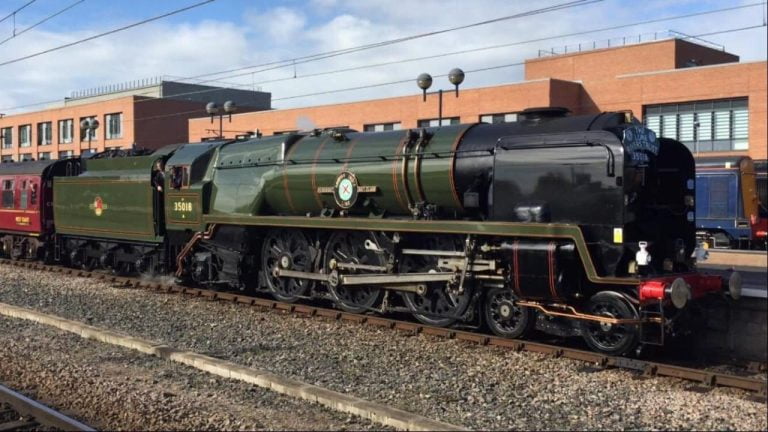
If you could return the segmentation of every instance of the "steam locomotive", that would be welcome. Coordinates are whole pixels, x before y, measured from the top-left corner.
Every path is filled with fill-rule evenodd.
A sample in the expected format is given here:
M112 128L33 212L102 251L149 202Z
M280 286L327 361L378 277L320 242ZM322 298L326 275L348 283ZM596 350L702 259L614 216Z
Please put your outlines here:
M728 280L695 272L696 241L694 159L681 143L658 137L624 112L570 117L561 108L521 112L518 122L505 124L472 124L371 133L340 129L286 135L172 145L148 154L101 153L91 158L0 165L3 194L0 233L4 253L18 259L40 259L88 269L102 268L120 273L173 274L184 283L229 289L264 290L283 302L326 298L343 310L360 313L407 311L420 321L437 326L486 326L496 334L513 338L527 337L536 329L562 336L582 336L591 349L610 354L631 354L646 345L662 345L668 335L679 333L702 298L728 293L737 299L741 284L738 272Z

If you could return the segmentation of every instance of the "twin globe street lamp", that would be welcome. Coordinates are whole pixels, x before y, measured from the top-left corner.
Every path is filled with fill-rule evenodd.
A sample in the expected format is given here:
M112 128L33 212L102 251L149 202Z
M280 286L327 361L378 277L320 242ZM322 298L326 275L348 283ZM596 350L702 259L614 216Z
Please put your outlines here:
M221 107L214 102L209 102L206 106L206 111L211 117L211 123L213 123L215 115L219 115L219 131L218 138L223 139L223 116L227 114L229 118L229 122L231 122L231 115L237 111L237 107L234 101L228 100Z
M93 136L98 128L100 124L98 120L94 117L88 117L90 118L85 118L81 120L80 125L81 130L85 132L88 139L88 152L90 155L91 149L91 141Z
M448 77L450 83L455 86L455 96L458 97L459 93L459 85L465 80L465 74L460 68L454 68L449 72ZM433 82L433 79L431 75L427 73L422 73L417 78L417 85L423 92L423 101L426 103L427 91L431 86ZM439 89L437 92L439 101L438 104L438 126L442 126L443 108L443 90Z

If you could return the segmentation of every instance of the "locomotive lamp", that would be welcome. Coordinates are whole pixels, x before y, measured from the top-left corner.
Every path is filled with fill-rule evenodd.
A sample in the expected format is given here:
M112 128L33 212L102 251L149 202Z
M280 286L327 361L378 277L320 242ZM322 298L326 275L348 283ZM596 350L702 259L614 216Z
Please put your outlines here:
M223 116L228 115L229 122L231 123L231 115L237 111L237 107L234 101L228 100L221 107L214 102L209 102L206 106L206 111L211 117L211 123L213 123L215 115L219 115L219 129L218 138L223 138Z
M91 150L91 141L93 136L98 128L100 124L98 120L95 117L85 118L85 119L81 120L80 125L81 130L86 133L88 140L88 149L89 155Z
M455 88L455 96L458 97L459 93L459 85L464 82L465 74L460 68L454 68L449 72L448 77L449 81ZM432 76L427 73L422 73L417 78L417 85L423 92L423 101L426 103L427 91L431 86L433 82ZM443 105L442 100L443 90L439 89L436 93L438 94L438 126L442 125L442 110Z

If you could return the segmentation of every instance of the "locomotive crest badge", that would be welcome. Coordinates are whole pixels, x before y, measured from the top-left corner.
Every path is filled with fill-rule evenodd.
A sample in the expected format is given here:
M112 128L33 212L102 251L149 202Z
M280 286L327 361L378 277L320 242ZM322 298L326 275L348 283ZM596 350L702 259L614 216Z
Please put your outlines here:
M332 193L335 201L340 208L347 209L355 205L358 195L362 193L374 193L378 190L377 186L361 186L358 181L356 175L348 171L345 171L339 174L333 187L317 187L317 193Z
M104 210L108 209L108 205L104 203L101 197L100 196L96 196L93 203L89 205L89 208L94 211L95 215L97 216L101 216Z

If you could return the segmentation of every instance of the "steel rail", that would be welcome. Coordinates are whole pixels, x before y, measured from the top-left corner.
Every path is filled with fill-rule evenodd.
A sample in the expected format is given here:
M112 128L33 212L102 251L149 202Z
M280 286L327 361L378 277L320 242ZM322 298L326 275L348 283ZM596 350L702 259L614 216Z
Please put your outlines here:
M4 386L0 385L0 402L10 405L12 409L22 416L27 417L27 419L4 423L0 423L0 430L14 430L18 429L25 430L39 429L40 424L41 425L67 431L94 431L96 430L84 424Z
M504 338L475 332L431 326L423 324L363 314L354 314L338 310L303 304L292 304L243 294L224 292L142 280L135 278L31 262L0 259L0 263L30 269L48 271L120 284L127 287L140 288L165 293L183 294L195 297L241 304L279 312L330 319L392 329L413 334L422 334L449 339L454 339L486 346L504 348L519 352L524 351L586 362L598 370L612 368L617 368L639 372L641 377L670 377L694 382L699 386L696 390L706 390L721 387L735 388L750 392L755 399L761 401L768 399L768 381L759 379L726 373L657 362L615 356L539 342ZM762 373L766 371L766 365L762 363L751 363L748 368L749 372Z

